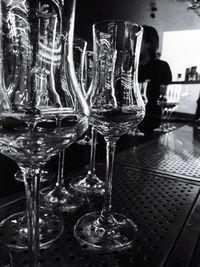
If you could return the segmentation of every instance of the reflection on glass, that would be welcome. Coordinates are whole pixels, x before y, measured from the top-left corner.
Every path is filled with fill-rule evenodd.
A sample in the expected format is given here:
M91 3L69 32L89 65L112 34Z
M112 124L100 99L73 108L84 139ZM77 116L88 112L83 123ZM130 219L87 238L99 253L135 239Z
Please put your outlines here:
M81 83L84 93L85 97L87 98L87 94L90 87L91 86L93 69L93 51L86 51L84 60L83 64L82 73L81 78L82 76ZM92 136L91 132L91 128L90 126L86 132L85 131L84 137L77 141L76 143L80 145L93 145L94 143L92 140L91 136Z
M147 87L149 80L145 80L144 82L140 83L139 84L139 88L143 101L145 105L145 107L148 101L146 91L147 93ZM138 124L135 129L133 131L129 132L129 135L136 136L144 136L144 133L140 131L139 127L138 129Z

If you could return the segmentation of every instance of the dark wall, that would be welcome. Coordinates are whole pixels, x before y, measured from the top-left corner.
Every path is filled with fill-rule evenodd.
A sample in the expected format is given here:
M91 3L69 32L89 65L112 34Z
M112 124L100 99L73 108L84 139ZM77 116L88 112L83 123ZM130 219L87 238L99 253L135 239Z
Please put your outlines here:
M92 25L96 22L101 20L110 19L128 19L130 20L132 16L132 12L127 12L126 13L122 6L126 6L126 7L130 6L133 1L129 0L101 0L97 1L93 0L77 0L76 12L75 27L75 35L88 41L88 45L91 46L92 42Z
M103 17L103 15L100 9L99 8L98 4L95 3L95 1L89 0L81 1L83 0L78 0L77 3L76 9L75 28L75 35L76 35L81 38L82 38L87 41L88 41L88 45L90 46L92 42L92 25L97 21L102 19Z

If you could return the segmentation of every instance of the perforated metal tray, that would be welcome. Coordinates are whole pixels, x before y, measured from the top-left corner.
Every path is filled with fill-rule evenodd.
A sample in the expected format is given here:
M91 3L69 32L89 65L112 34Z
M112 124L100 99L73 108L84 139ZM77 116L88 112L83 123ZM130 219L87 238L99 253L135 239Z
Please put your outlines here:
M155 175L145 170L138 170L119 164L115 164L113 182L113 211L122 213L126 215L136 223L139 229L139 235L132 248L122 252L103 253L99 252L89 252L86 246L80 246L75 239L73 235L73 227L79 217L87 212L102 209L102 198L96 198L88 199L84 207L75 213L63 215L65 227L63 235L49 248L45 250L41 248L41 267L64 267L68 266L73 267L106 267L130 267L128 266L154 267L163 266L177 241L183 226L189 215L198 194L199 188L198 186L170 179L163 179L161 175ZM13 213L24 209L24 199L19 199L0 208L0 213L1 219ZM28 251L18 252L12 251L14 259L14 266L21 267L28 266ZM97 166L97 172L99 176L104 177L105 166Z
M200 215L199 217L200 211L200 198L199 196L190 215L183 229L182 233L177 242L176 245L168 259L165 267L175 267L179 266L184 267L199 267L200 265Z
M130 166L144 169L153 171L159 173L170 175L175 177L179 177L197 181L200 181L200 131L190 126L184 126L176 130L163 135L159 138L139 147L134 147L130 149L125 152L119 153L116 157L116 162L121 162Z

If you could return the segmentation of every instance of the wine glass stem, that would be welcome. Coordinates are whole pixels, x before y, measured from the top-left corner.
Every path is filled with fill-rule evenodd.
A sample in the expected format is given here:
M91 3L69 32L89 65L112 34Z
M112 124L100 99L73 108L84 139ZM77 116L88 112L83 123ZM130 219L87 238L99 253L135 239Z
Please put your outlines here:
M105 221L103 222L108 222L111 216L111 209L112 203L111 205L112 195L112 183L113 169L114 157L116 145L118 138L114 137L105 137L106 145L106 172L105 187L104 204L103 209L101 213L101 220Z
M59 153L58 166L58 170L57 177L56 186L59 187L63 187L64 185L64 178L63 180L64 175L64 171L65 155L65 149L63 149L62 152Z
M168 106L167 111L166 117L167 125L167 130L171 129L170 128L170 109Z
M165 108L162 107L161 112L161 119L163 123L164 120Z
M91 174L95 174L95 169L96 153L96 148L97 134L96 130L92 127L91 129L91 133L92 141L90 155L90 162L89 169L88 173Z
M41 170L37 168L38 169L29 170L27 169L24 176L25 185L26 197L26 210L28 225L28 245L29 249L30 261L29 266L34 267L40 266L39 265L39 187L41 172Z
M165 128L165 114L166 108L162 107L161 112L161 125L160 126L163 131Z
M171 123L171 108L169 108L168 111L168 127L170 131Z

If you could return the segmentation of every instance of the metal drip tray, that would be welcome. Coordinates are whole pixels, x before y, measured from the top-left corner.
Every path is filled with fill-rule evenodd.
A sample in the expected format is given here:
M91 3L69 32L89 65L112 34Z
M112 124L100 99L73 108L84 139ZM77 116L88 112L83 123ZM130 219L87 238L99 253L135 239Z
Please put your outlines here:
M200 134L198 130L192 127L188 126L184 126L162 136L157 140L152 141L144 145L126 150L126 152L119 153L116 157L116 162L121 162L130 166L150 170L156 172L183 178L195 180L200 182Z
M41 267L64 267L68 266L73 267L107 267L127 267L131 266L152 267L163 266L172 250L184 224L190 212L198 194L199 186L177 181L173 179L164 179L159 175L154 175L147 171L143 170L138 170L119 164L115 164L113 182L113 211L125 214L137 224L139 231L138 237L133 247L122 252L105 253L88 251L87 246L80 246L75 239L73 233L73 228L78 218L88 212L102 209L102 198L92 198L87 200L84 207L75 213L63 215L64 223L64 230L63 234L52 246L47 249L41 249ZM1 219L16 212L24 209L24 199L19 199L9 204L2 206L0 211ZM12 254L14 258L14 266L19 267L28 266L28 252L13 251ZM101 165L96 169L99 176L104 177L105 167Z

